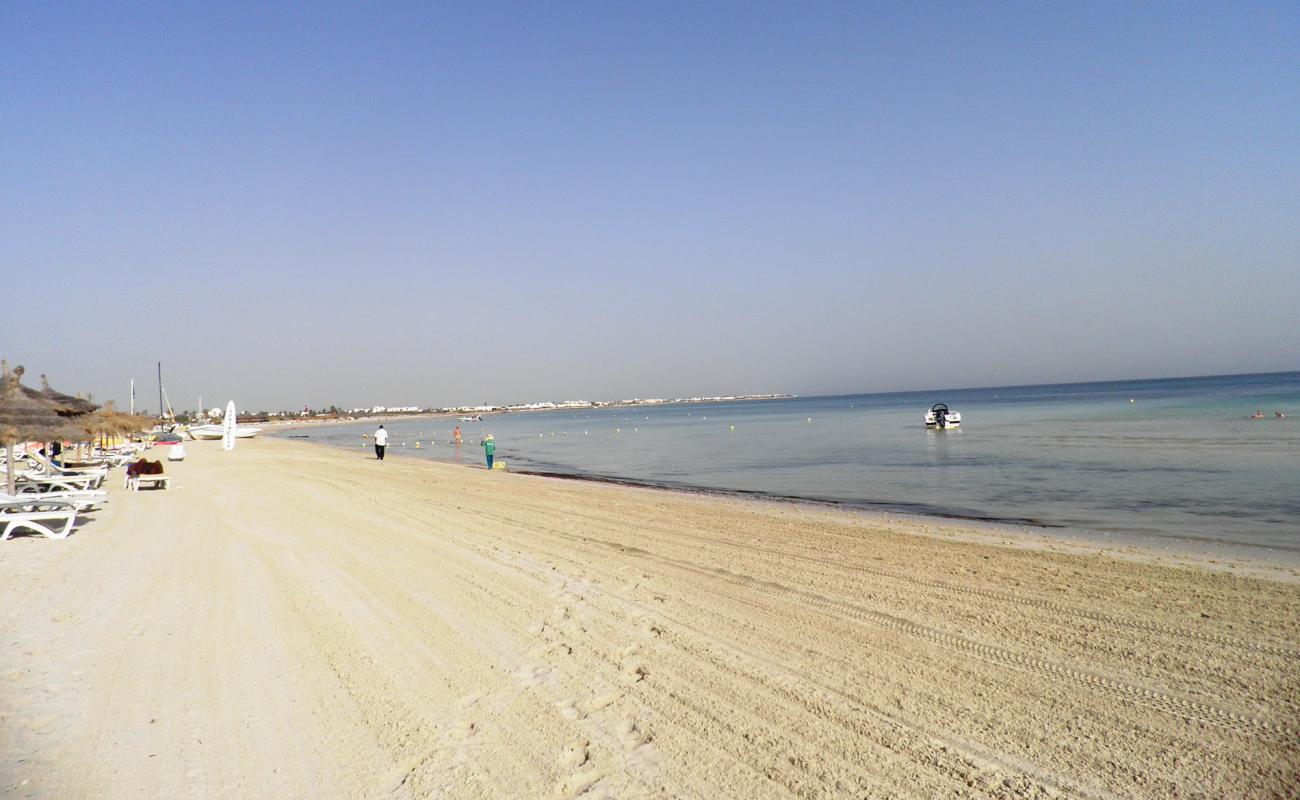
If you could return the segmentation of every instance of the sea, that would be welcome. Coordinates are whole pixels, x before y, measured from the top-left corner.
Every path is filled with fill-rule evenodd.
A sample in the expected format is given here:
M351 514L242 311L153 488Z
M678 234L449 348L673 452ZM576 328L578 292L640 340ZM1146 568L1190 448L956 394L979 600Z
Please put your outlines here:
M481 438L490 433L497 442L496 458L515 471L812 502L1026 529L1049 535L1195 551L1222 549L1266 560L1300 562L1300 372L828 396L752 401L614 407L485 415L480 423L444 417L387 421L392 456L482 465ZM370 422L280 430L275 433L357 450L358 458L373 457ZM923 413L938 402L962 414L960 429L926 429ZM453 428L460 424L464 444L453 445Z

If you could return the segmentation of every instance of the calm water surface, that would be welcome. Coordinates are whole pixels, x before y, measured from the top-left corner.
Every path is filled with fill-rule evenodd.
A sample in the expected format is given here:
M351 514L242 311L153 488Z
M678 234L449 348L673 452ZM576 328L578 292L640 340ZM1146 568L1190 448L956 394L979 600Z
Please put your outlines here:
M1292 560L1300 553L1300 373L805 398L774 401L509 414L486 417L482 423L461 423L465 443L457 448L450 443L455 420L442 418L391 422L390 454L481 464L480 437L492 432L498 444L497 457L512 469L611 478L655 485L748 492L910 512L1039 525L1045 529L1151 541L1224 542ZM372 453L362 435L376 428L370 423L280 432L358 450L358 458ZM922 413L937 401L963 413L962 430L926 430ZM1249 419L1258 408L1266 413L1263 420Z

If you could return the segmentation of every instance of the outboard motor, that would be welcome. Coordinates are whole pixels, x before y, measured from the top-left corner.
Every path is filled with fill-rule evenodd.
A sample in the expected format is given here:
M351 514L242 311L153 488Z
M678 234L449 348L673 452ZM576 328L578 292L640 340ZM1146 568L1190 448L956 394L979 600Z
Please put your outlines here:
M936 418L937 426L942 429L946 429L947 419L947 408L943 408L936 410Z

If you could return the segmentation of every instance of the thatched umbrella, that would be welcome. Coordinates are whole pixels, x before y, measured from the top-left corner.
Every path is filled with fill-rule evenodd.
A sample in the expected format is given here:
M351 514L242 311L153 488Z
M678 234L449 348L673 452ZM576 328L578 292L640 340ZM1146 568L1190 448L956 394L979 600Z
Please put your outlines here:
M57 391L50 386L46 374L41 375L42 390L38 393L40 397L55 407L56 412L65 417L79 417L98 410L99 406L87 400ZM82 424L74 424L74 429L79 431L85 429ZM88 438L83 436L77 436L78 440Z
M46 375L41 375L42 388L40 395L53 405L61 415L75 415L86 414L97 410L99 406L87 400L59 392L51 388Z
M79 422L79 427L87 433L113 436L126 435L149 430L156 422L150 417L119 412L111 401L92 413L85 415Z
M60 415L54 405L40 398L39 391L34 398L31 391L21 385L22 366L10 372L7 362L0 362L0 441L5 445L6 455L7 493L14 494L15 480L13 461L13 449L17 442L36 439L51 440L75 433L71 430L66 417Z

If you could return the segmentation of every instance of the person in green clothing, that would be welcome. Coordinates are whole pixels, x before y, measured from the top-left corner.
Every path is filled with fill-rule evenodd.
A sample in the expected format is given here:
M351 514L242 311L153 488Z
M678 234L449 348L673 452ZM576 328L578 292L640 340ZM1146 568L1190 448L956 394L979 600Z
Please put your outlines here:
M484 449L486 458L486 465L489 470L493 469L493 464L496 445L493 437L490 433L481 441L481 445Z

